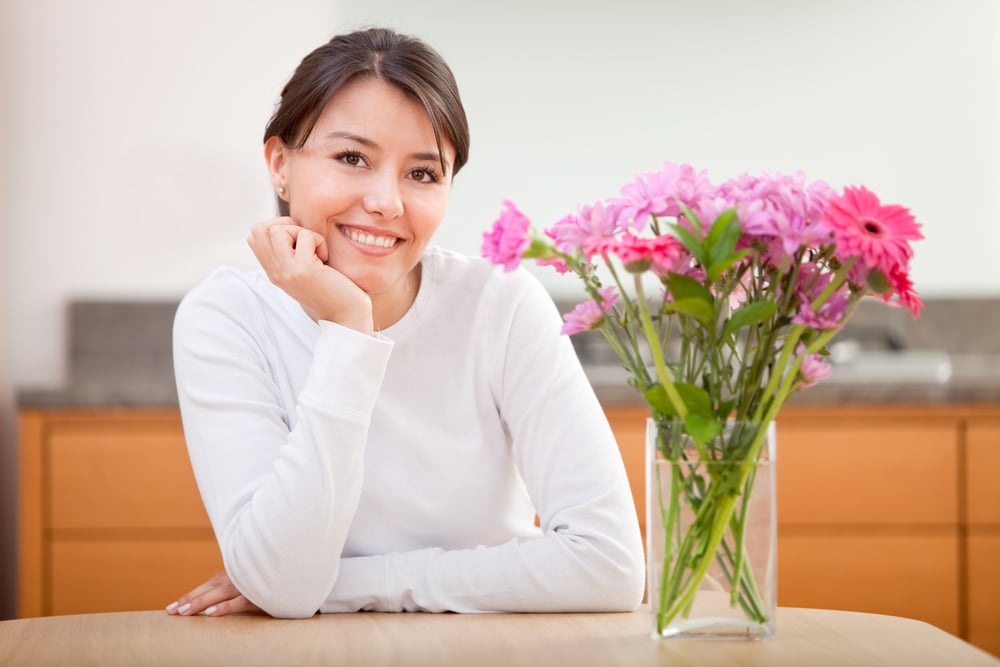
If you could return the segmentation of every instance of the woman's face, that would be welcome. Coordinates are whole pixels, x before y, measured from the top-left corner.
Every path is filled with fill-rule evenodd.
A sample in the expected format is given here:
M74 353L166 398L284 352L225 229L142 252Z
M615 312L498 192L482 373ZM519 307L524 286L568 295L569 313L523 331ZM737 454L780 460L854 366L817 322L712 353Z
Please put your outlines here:
M412 283L407 280L443 218L449 196L454 149L444 137L442 141L448 173L443 173L431 121L422 106L397 88L379 79L367 78L351 81L337 92L324 109L302 149L288 149L276 136L269 139L266 150L274 187L284 187L291 218L299 225L325 236L329 250L328 265L346 275L375 300L413 299Z

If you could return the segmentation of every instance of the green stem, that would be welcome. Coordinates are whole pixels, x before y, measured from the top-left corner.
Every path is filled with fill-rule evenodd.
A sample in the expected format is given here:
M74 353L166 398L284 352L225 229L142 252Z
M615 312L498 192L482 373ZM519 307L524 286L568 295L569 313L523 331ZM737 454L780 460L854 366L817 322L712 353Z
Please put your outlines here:
M688 416L688 410L674 384L667 368L662 348L659 344L659 339L650 315L641 279L641 274L635 274L634 279L637 295L638 308L643 331L649 345L659 380L675 410L682 420Z

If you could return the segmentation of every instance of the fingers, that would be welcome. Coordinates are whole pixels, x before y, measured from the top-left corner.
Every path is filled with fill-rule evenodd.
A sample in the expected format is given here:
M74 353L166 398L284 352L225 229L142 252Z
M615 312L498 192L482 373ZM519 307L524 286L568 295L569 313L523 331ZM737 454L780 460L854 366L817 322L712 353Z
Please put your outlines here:
M221 616L233 613L260 612L259 608L254 605L239 592L225 573L221 571L207 581L194 589L166 607L167 614L188 616L200 614Z

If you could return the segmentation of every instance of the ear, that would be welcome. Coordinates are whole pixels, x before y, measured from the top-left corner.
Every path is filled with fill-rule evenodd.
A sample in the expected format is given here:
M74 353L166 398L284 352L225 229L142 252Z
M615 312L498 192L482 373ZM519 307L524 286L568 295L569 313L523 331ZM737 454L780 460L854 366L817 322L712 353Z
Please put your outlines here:
M272 136L265 142L264 149L265 158L268 169L270 180L275 191L278 191L280 187L285 189L285 195L280 198L287 199L287 181L285 173L285 168L290 150L278 136Z

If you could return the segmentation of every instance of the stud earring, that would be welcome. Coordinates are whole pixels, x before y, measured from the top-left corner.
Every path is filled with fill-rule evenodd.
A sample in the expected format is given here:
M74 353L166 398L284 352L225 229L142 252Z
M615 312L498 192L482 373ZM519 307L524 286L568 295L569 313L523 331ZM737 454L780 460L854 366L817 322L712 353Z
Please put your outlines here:
M278 194L282 196L284 195L286 191L284 187L279 187L277 190Z

